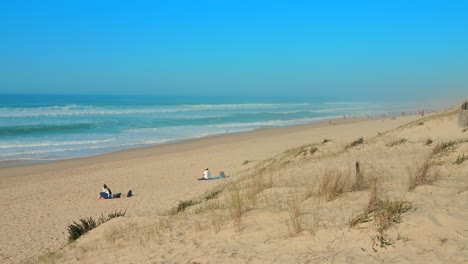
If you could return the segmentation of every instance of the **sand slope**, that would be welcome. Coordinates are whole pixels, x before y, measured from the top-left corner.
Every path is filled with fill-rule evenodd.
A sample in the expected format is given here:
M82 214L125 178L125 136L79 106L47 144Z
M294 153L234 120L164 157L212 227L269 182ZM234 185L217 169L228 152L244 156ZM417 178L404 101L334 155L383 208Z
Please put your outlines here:
M41 260L71 263L270 263L461 263L468 262L468 161L459 164L452 164L462 153L468 154L468 142L462 142L446 153L436 157L427 175L437 176L437 181L430 185L419 186L413 191L408 192L408 172L419 167L437 143L468 138L468 134L457 127L454 114L417 121L416 116L392 120L367 120L342 124L339 119L336 126L325 124L255 132L182 143L184 147L174 146L179 149L144 156L132 154L114 159L95 157L89 165L69 166L65 168L51 164L48 172L36 174L15 174L5 168L0 178L3 197L0 207L4 213L1 219L3 232L0 248L3 261L17 263L51 249L56 252ZM394 224L384 232L391 244L381 248L376 242L377 228L375 221L360 224L350 229L349 221L364 211L369 201L370 187L355 191L350 188L354 180L354 162L359 160L367 186L371 178L378 178L378 196L383 200L412 202L412 210L402 215L401 222ZM66 226L77 219L127 208L127 217L115 219L97 228L62 250L56 250L67 241ZM321 193L321 182L332 171L340 173L347 183L344 192L328 201ZM224 188L219 197L196 205L181 213L173 215L164 213L181 200L198 199L214 187ZM95 197L102 183L107 183L115 191L125 192L131 188L136 194L134 198L111 201L96 201ZM222 169L231 177L222 181L200 182L195 180L207 165L216 173ZM346 145L360 137L364 137L365 143L345 150ZM235 193L241 202L240 217L236 218ZM401 138L407 139L403 143L389 147ZM426 146L426 138L430 138L435 142ZM333 140L321 145L324 138ZM413 120L411 125L401 126Z

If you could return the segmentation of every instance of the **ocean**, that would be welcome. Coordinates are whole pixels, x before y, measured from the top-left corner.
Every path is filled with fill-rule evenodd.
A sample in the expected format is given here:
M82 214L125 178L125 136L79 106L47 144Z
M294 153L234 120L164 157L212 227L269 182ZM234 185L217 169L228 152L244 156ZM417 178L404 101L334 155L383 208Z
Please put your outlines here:
M410 111L411 108L391 103L344 101L334 101L313 99L255 98L183 97L114 96L29 95L0 95L0 162L5 165L20 164L89 156L126 149L168 143L214 135L243 132L261 128L280 127L311 123L330 118L341 117L345 115L357 116L400 115L402 111Z

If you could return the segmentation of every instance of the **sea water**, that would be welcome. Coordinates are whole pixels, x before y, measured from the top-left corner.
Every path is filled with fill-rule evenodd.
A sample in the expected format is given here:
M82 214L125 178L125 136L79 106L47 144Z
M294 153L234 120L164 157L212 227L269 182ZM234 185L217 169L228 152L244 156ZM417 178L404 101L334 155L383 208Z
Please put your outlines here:
M0 95L0 161L6 164L13 162L42 161L88 156L132 148L173 142L215 135L241 132L262 128L280 127L317 122L324 119L347 116L372 116L399 111L403 108L394 105L368 102L337 102L313 99L243 98L199 97L157 97L135 96L87 96L55 95Z

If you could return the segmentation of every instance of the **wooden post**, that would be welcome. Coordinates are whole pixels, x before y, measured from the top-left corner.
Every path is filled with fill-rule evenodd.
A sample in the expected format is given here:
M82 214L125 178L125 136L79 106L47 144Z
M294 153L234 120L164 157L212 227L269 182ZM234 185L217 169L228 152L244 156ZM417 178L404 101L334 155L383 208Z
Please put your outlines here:
M467 127L468 125L468 100L461 105L461 108L459 112L458 119L458 123L459 127Z

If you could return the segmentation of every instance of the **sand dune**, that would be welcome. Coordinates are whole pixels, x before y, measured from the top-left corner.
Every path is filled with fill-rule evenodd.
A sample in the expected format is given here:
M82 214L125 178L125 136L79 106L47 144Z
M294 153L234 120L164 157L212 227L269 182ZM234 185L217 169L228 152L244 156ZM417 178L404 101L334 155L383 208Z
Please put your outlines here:
M412 116L391 120L339 119L335 126L324 123L286 128L264 130L128 151L78 160L0 169L2 201L0 256L5 263L16 263L24 261L56 263L331 263L468 263L468 161L454 164L458 157L468 152L468 133L457 127L456 117L453 112L429 116L422 119ZM67 244L67 225L83 217L95 217L115 210L127 210L126 216L114 219L96 228L73 243ZM371 194L375 195L379 208L384 208L385 202L406 203L410 208L395 219L385 222L387 211L376 209L363 221L351 227L350 222L368 209ZM115 191L133 190L136 196L117 200L96 201L97 193L104 182ZM423 182L409 191L409 177L421 169L429 156L430 164ZM215 173L224 170L229 178L216 181L196 181L206 166ZM168 213L180 200L202 201L177 215ZM451 141L455 142L439 153L432 154L436 145ZM222 190L213 200L202 199L213 190ZM355 161L359 161L362 170L358 176L355 172ZM361 137L364 142L347 148L349 144ZM30 259L41 254L41 259Z

